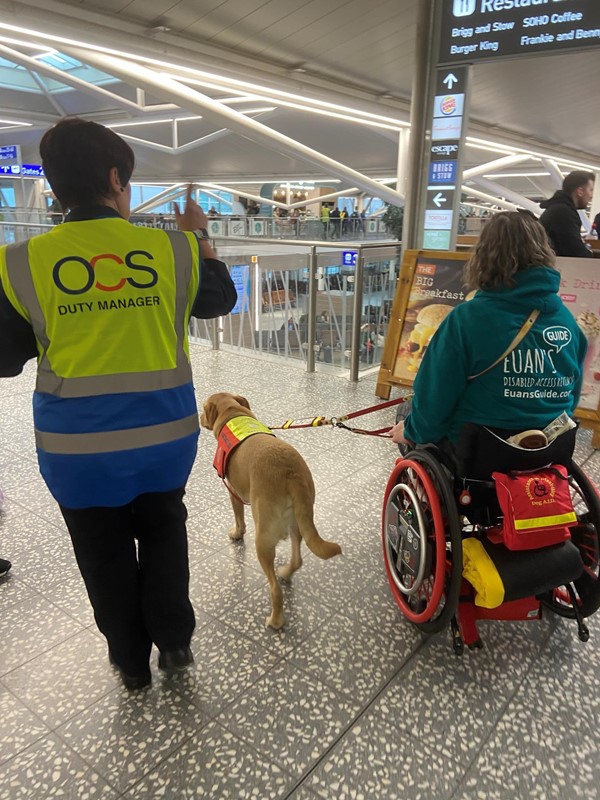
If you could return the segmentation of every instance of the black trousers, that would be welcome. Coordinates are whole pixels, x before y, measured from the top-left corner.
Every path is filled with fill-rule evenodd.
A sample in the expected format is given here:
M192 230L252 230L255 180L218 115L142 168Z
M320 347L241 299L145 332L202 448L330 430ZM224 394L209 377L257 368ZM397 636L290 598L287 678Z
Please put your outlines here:
M73 545L78 565L85 583L99 629L106 637L113 659L127 675L140 675L146 672L153 642L161 650L170 650L188 646L195 626L194 612L188 596L189 574L186 522L187 513L183 500L184 492L183 488L167 492L142 494L125 506L78 509L61 508Z

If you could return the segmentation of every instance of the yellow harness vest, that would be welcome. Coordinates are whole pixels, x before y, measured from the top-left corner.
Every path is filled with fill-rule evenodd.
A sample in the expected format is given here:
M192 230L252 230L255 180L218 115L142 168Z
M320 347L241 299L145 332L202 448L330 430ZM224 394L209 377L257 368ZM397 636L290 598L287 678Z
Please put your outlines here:
M230 420L224 425L219 434L217 441L217 448L213 462L213 465L216 470L219 477L225 481L227 468L227 462L234 449L245 439L253 435L261 433L274 436L273 432L265 425L253 417L245 416L239 416Z

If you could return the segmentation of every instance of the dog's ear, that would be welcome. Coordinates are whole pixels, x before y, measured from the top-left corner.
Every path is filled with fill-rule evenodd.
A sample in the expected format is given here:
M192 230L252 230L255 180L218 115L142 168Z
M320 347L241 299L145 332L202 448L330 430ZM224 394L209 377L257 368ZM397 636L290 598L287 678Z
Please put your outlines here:
M235 395L234 397L235 401L244 407L250 410L250 408L249 401L245 398L244 397L239 395Z
M218 416L217 407L214 402L209 400L204 403L203 409L203 413L201 416L201 425L207 429L212 430Z

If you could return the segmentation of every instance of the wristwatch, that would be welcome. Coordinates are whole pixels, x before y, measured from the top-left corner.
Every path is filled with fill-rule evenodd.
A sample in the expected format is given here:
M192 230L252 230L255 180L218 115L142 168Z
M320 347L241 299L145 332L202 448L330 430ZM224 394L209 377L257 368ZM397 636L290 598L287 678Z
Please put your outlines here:
M208 230L205 228L201 228L196 231L198 238L202 240L211 238L209 236Z

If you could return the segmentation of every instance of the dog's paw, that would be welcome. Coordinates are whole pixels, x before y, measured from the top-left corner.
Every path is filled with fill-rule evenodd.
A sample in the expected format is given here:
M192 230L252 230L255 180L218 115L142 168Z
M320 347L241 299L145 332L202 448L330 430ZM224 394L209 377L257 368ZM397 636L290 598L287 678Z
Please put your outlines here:
M273 614L266 618L266 627L275 629L273 630L278 630L282 628L284 624L284 619L283 615L277 616Z
M233 540L238 540L242 539L246 532L245 528L242 530L238 530L237 526L233 526L233 527L229 529L228 533L229 537Z
M282 566L278 567L276 571L277 575L283 580L290 581L293 575L297 568L292 567L291 564L289 564Z

